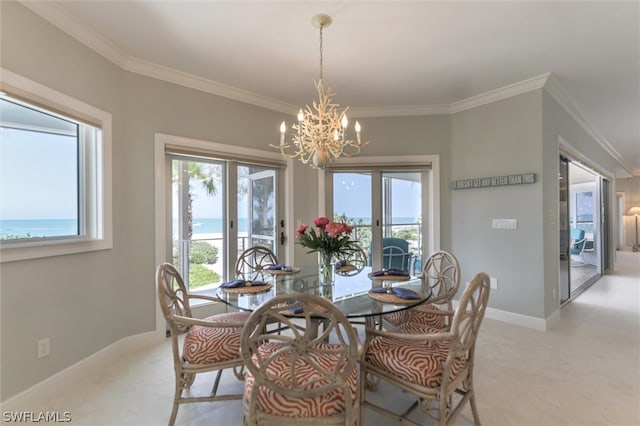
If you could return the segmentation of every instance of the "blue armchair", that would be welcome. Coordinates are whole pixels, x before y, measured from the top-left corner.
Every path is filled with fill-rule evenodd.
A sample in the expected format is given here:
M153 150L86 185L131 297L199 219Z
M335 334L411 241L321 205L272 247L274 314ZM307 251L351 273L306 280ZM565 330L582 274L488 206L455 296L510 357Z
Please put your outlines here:
M409 271L414 254L409 251L409 242L403 239L392 237L383 238L383 268L391 269L391 268Z
M575 228L571 228L570 235L571 240L570 245L570 252L571 256L580 256L582 264L586 264L583 253L585 248L586 242L585 232L583 229Z

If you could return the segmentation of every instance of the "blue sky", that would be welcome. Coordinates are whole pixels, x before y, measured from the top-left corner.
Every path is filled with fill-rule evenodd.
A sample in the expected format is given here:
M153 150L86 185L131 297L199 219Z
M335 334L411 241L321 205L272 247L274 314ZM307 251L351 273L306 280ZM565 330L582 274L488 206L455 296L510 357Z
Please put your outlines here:
M75 138L42 133L2 129L0 136L0 193L3 201L0 207L0 219L68 219L75 218L77 214L76 185L77 180L76 159L77 154ZM341 173L336 175L334 186L335 195L334 200L335 211L340 214L345 213L351 217L370 217L370 176L353 173ZM393 216L415 218L419 216L420 185L396 178L393 189ZM221 217L221 190L213 199L196 186L194 201L194 217L203 218ZM240 200L239 211L246 211L246 197Z
M352 173L342 173L337 175L334 184L334 209L338 214L345 213L351 217L370 217L371 196L370 183L370 176ZM400 217L417 218L420 214L420 185L407 181L395 179L393 189L394 198L392 208L394 217ZM194 217L201 218L221 217L220 199L208 197L204 191L196 185L194 201ZM239 212L246 211L246 196L240 203ZM218 192L217 197L221 197L222 193Z
M77 217L77 158L76 139L72 137L14 130L3 128L0 132L0 193L2 197L0 208L0 219L72 219Z
M334 211L339 214L345 213L350 217L371 217L371 181L370 176L361 174L351 173L341 173L335 175L334 182ZM392 188L392 213L393 217L401 217L416 218L420 216L420 184L402 179L393 179Z

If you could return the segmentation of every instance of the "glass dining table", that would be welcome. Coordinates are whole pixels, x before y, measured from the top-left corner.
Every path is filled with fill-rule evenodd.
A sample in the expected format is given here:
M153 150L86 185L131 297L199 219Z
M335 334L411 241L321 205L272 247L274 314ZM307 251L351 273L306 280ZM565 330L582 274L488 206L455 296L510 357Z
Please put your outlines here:
M286 273L279 271L258 271L241 278L252 281L258 280L266 283L262 288L249 286L245 289L241 288L226 289L221 287L217 289L216 296L223 302L230 306L241 310L252 311L265 301L282 294L303 293L321 296L329 300L349 319L360 318L370 318L385 314L406 310L426 302L431 296L431 287L420 277L370 277L371 267L365 267L360 271L350 271L347 275L336 272L333 285L320 285L317 265L308 265L293 269L297 272ZM415 299L405 299L395 296L392 292L394 287L412 290L419 296Z

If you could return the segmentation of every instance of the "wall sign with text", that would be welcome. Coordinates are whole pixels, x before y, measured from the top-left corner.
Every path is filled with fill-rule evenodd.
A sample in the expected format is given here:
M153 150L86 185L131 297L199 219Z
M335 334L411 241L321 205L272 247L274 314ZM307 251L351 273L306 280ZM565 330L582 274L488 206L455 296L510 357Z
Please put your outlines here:
M453 189L466 189L477 188L492 187L512 185L531 184L535 183L535 173L528 173L526 174L522 174L512 175L470 179L454 181L453 185Z

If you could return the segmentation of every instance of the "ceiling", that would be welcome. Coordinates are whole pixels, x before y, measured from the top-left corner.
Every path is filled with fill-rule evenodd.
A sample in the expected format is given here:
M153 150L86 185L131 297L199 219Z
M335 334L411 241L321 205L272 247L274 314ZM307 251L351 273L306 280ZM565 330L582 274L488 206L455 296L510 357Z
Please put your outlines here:
M312 82L319 76L319 30L311 25L311 17L319 12L331 15L334 22L324 30L324 83L336 92L335 103L350 107L350 115L359 117L450 113L544 86L619 162L617 176L640 175L640 2L522 1L332 1L324 2L263 0L259 1L106 1L84 0L22 3L125 69L291 114L317 96Z

